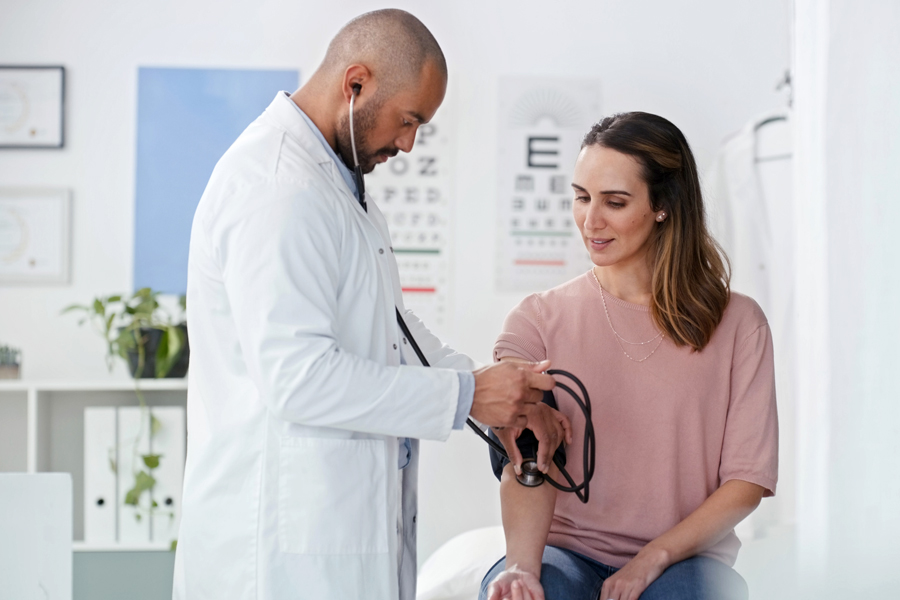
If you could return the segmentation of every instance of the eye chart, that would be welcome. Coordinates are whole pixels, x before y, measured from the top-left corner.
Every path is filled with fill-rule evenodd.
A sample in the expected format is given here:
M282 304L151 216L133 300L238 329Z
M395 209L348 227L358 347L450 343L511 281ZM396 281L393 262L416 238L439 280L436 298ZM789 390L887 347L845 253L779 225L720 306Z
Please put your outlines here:
M503 78L500 87L498 180L498 288L505 291L542 290L556 286L588 270L592 264L572 218L573 193L571 187L572 173L582 140L592 124L599 120L599 81L526 78Z
M438 120L420 126L412 152L398 154L366 176L367 191L371 193L384 215L390 229L394 254L398 264L405 306L410 309L434 332L441 332L446 325L449 314L448 296L450 260L450 174L449 163L451 152L448 127Z

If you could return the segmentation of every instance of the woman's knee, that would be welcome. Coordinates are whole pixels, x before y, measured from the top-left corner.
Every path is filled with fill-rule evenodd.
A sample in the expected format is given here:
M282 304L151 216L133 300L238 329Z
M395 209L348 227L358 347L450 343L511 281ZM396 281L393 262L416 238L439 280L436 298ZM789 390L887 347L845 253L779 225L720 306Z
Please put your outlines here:
M748 600L749 594L746 582L734 569L715 559L702 556L694 556L671 566L641 594L641 600Z

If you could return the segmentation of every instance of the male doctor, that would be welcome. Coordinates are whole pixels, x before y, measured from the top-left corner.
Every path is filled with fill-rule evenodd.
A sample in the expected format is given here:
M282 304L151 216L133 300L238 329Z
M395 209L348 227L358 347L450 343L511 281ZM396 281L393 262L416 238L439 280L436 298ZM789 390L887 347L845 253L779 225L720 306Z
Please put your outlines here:
M218 162L196 211L191 236L187 296L192 352L188 397L188 447L173 597L180 600L354 600L414 600L417 438L443 440L470 415L489 426L528 426L537 431L545 463L570 425L538 400L555 382L543 372L549 366L500 363L483 369L437 340L404 305L386 221L371 198L359 198L353 171L353 142L363 173L400 151L411 151L418 126L429 121L445 97L447 66L438 44L422 23L405 11L385 10L363 15L348 23L331 42L321 67L293 96L282 92ZM396 320L398 309L433 368L422 367ZM351 139L350 102L355 102Z

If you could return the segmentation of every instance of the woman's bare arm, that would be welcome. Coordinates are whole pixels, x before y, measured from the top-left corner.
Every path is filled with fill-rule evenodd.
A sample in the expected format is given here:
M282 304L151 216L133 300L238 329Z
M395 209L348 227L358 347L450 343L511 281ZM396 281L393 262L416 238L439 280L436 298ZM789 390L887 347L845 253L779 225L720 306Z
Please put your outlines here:
M650 542L628 563L619 571L605 581L601 593L602 600L637 600L643 591L670 566L705 551L720 541L742 520L755 510L762 498L765 490L761 486L741 480L729 480L721 486L693 512L670 530Z

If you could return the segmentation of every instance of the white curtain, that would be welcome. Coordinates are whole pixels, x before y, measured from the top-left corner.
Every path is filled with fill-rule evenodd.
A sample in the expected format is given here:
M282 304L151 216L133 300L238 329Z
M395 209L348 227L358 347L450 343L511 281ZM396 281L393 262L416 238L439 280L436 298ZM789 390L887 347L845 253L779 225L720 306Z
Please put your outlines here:
M797 519L799 570L805 597L900 598L900 292L900 8L898 0L795 0L794 80L795 114L794 186L796 237L795 255L797 314Z

